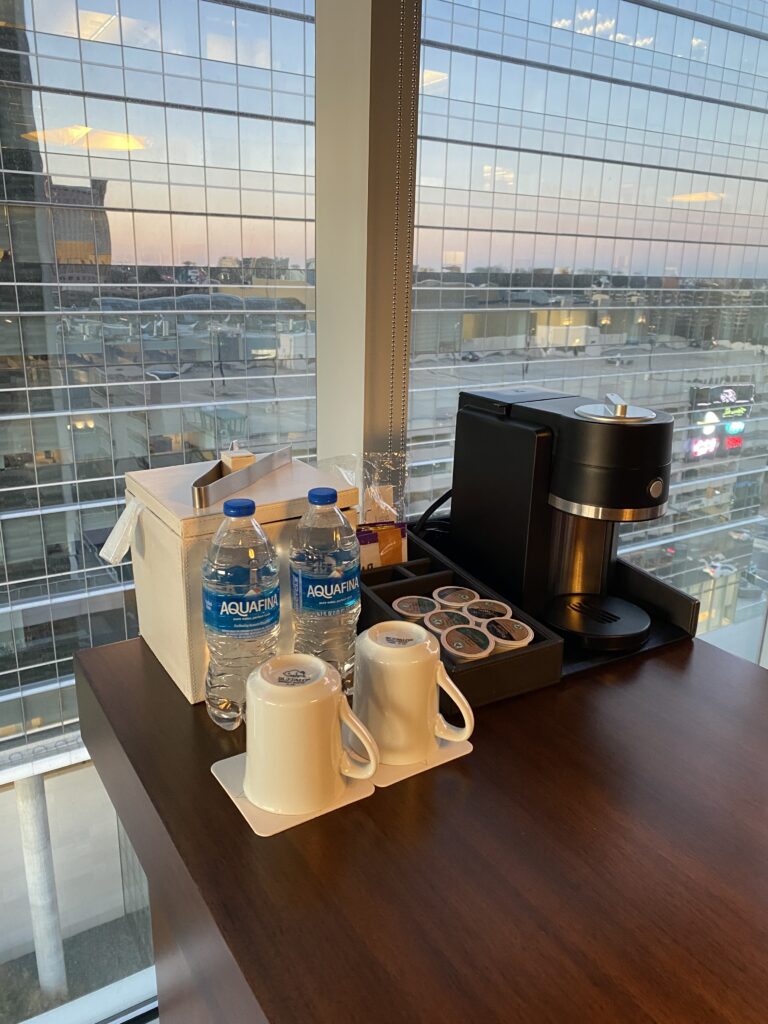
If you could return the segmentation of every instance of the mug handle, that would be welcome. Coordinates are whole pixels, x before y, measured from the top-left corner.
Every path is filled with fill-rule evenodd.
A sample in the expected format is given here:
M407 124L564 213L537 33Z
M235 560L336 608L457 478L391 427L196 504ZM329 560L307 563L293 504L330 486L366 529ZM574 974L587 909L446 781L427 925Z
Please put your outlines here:
M351 778L364 780L372 777L379 766L379 752L378 747L373 737L357 716L352 711L346 698L343 694L340 698L339 711L341 721L357 736L364 748L368 758L368 762L362 763L351 758L347 749L343 748L340 766L340 770L342 774Z
M440 739L454 742L467 741L471 735L474 727L474 717L473 712L467 700L448 674L442 661L438 661L436 676L437 685L446 692L458 708L464 720L463 726L457 727L448 723L440 713L436 716L434 726L434 733Z

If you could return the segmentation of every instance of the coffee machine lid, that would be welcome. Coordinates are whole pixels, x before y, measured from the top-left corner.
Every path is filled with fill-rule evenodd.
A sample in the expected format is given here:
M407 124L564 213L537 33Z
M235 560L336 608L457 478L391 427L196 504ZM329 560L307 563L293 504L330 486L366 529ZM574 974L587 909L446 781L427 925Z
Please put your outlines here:
M656 418L656 413L652 410L643 407L631 405L619 395L614 393L608 393L604 403L587 404L579 406L575 409L576 415L589 420L612 423L621 422L647 422Z

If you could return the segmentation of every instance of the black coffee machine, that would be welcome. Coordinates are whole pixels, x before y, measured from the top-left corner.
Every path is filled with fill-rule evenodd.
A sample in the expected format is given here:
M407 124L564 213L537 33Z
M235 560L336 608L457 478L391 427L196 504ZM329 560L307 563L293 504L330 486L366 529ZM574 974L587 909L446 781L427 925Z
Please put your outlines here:
M607 395L605 403L530 386L497 391L460 393L457 419L450 530L452 558L494 589L557 630L570 644L596 652L627 652L643 646L651 627L651 616L621 588L631 569L616 559L618 523L652 520L664 514L668 498L673 422L669 414L630 405L617 395ZM649 586L665 587L654 579Z

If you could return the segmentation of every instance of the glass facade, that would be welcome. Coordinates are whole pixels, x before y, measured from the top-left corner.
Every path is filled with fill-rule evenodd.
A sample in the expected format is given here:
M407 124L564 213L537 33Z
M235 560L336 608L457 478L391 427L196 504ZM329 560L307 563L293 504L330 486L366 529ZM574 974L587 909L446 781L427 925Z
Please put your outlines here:
M209 459L236 438L261 451L289 441L299 456L315 452L314 193L314 0L284 0L278 5L180 0L0 0L0 135L3 189L0 213L0 760L5 752L77 730L71 656L77 648L132 637L137 629L130 564L108 569L97 552L121 512L124 472Z
M675 414L675 435L670 510L661 521L625 528L622 539L626 557L701 598L701 630L750 658L758 659L768 585L768 525L763 514L767 442L762 401L768 340L768 155L768 5L752 0L732 4L699 0L583 3L572 0L425 0L424 7L409 438L410 500L416 510L450 486L454 418L460 389L528 382L601 398L610 391Z
M0 787L0 887L3 893L3 928L0 937L0 1023L9 1024L38 1020L61 1019L86 1024L118 1019L113 1015L134 1006L154 1003L156 987L147 882L136 856L93 766L83 764L26 781L35 784L30 792L17 792L24 782ZM70 1003L59 1017L46 1014L63 1003ZM48 844L39 828L41 820L47 821ZM53 910L41 897L52 896ZM40 944L41 929L45 929L45 945Z

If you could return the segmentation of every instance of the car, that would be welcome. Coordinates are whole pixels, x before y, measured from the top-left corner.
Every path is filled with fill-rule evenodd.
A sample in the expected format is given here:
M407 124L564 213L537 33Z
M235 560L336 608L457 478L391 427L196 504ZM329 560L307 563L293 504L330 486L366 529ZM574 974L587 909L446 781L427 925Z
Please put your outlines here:
M752 535L748 530L740 529L729 530L729 537L734 540L740 542L746 542L752 540Z
M160 367L148 367L145 372L148 378L158 381L167 381L179 378L179 373L177 369L164 368Z
M511 289L509 295L509 306L517 305L534 306L547 306L559 304L558 298L541 289L535 289L517 290Z
M715 556L715 559L700 559L702 566L702 571L714 579L718 579L736 574L740 570L732 563L719 560L723 556Z
M625 356L620 349L610 349L602 355L608 364L617 366L628 365L632 365L634 362L634 358Z

